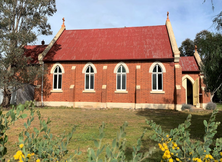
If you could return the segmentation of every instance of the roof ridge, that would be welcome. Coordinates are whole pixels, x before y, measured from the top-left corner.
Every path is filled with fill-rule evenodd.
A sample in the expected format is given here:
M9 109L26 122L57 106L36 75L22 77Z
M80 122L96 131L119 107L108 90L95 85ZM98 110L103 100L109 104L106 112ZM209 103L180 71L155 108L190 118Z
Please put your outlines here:
M158 27L167 26L165 25L156 25L152 26L138 26L126 27L122 27L108 28L100 28L86 29L66 29L66 31L74 31L89 30L104 30L108 29L106 30L111 29L125 29L134 28L138 28L153 27Z

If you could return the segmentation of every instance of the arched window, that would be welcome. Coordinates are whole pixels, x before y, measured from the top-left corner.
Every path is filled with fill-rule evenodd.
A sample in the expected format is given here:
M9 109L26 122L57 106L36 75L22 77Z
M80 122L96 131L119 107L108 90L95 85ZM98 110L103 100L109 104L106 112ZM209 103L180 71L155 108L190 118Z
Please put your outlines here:
M152 74L152 90L162 91L163 89L163 75L162 68L157 64L156 64L153 69Z
M62 86L62 68L61 70L60 66L57 65L55 69L54 68L53 77L53 89L63 89L61 88Z
M93 70L92 66L89 65L86 69L85 74L85 89L88 90L94 90L94 68Z
M126 70L124 66L122 65L120 65L117 71L116 83L117 87L116 85L117 90L126 90Z

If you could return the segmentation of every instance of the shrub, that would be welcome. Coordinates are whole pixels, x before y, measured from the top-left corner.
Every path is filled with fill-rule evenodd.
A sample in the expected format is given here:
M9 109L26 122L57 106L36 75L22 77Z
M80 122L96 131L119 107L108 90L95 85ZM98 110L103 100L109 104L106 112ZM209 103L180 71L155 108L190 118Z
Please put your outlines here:
M215 110L217 105L215 103L211 102L209 102L206 107L207 110Z
M50 130L47 125L51 122L49 117L47 121L42 119L40 111L34 109L34 102L27 102L23 105L19 105L16 107L12 106L12 109L5 114L0 111L0 140L1 144L0 149L0 161L5 161L4 156L7 152L7 147L6 149L5 145L8 140L8 136L7 138L6 132L13 123L20 118L24 118L28 116L23 113L24 109L30 110L30 114L27 120L24 124L25 130L20 133L19 136L18 150L14 156L9 161L21 161L19 162L27 161L59 161L68 153L67 146L72 136L75 129L73 126L72 132L67 135L63 134L58 137L53 136L50 132ZM34 127L32 132L30 127L35 118L34 115L37 114L40 123L39 125L39 129ZM66 160L69 161L75 158L75 155L79 155L81 152L75 150L75 154Z
M192 109L192 105L188 104L183 104L181 109L183 110L181 111L188 110Z
M126 121L120 128L119 132L117 132L117 136L112 142L112 144L104 144L102 147L102 138L103 140L105 134L104 131L105 125L104 123L100 126L99 131L100 132L99 136L99 140L94 140L94 143L97 149L97 150L93 151L95 150L91 148L88 149L88 162L102 162L103 160L109 162L115 162L122 161L126 161L125 156L126 140L125 138L126 134L125 129L128 125L128 123ZM149 157L152 153L155 148L155 147L150 149L148 153L147 151L145 154L139 152L142 144L142 139L146 130L144 130L144 131L140 138L138 139L137 144L136 146L133 146L132 159L130 162L140 162ZM103 155L102 157L101 155L104 151L105 155L106 156Z
M218 111L214 110L208 122L205 120L203 121L205 128L205 133L204 137L203 142L191 142L189 130L189 126L191 125L191 115L188 115L188 116L184 123L180 124L177 128L173 129L168 133L164 132L161 127L154 122L152 121L147 121L147 123L155 132L155 134L150 138L155 141L159 142L159 148L164 152L162 157L163 161L167 161L171 162L176 161L182 161L187 162L196 161L200 162L205 161L209 162L214 161L222 161L222 152L220 152L222 149L222 138L216 139L216 141L213 140L214 135L217 133L217 128L220 123L221 122L215 122L216 115ZM212 150L210 146L215 146Z

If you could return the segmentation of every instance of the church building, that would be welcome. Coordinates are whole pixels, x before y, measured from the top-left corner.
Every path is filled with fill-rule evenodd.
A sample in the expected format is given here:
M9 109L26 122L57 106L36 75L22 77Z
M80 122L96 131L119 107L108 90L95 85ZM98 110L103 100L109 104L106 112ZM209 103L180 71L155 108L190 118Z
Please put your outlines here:
M52 106L64 106L82 108L129 108L136 109L140 108L161 109L172 109L181 110L182 104L191 104L197 107L205 108L206 104L210 101L210 96L205 95L203 80L203 75L200 71L201 60L196 48L194 55L189 57L180 57L180 52L178 48L169 17L168 13L165 25L100 29L66 30L64 19L61 28L50 43L47 45L27 46L26 55L31 56L37 63L47 66L47 74L37 82L39 88L35 88L35 98L37 105Z

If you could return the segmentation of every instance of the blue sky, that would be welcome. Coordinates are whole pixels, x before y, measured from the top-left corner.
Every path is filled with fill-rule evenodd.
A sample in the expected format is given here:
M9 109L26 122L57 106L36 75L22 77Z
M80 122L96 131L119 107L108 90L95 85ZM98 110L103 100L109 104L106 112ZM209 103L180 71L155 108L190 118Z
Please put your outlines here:
M164 25L167 17L166 15L168 10L170 13L170 19L176 39L179 48L181 42L187 38L194 39L196 34L197 33L203 30L207 30L215 32L215 26L213 26L212 20L222 9L222 0L214 0L214 4L215 8L212 11L211 0L207 0L203 3L204 0L56 0L57 8L57 12L51 17L49 17L49 22L53 31L53 35L49 36L39 36L35 44L39 44L43 39L48 44L59 30L62 24L62 18L65 17L65 24L67 30L76 29L84 29L107 28L142 26L147 26Z

